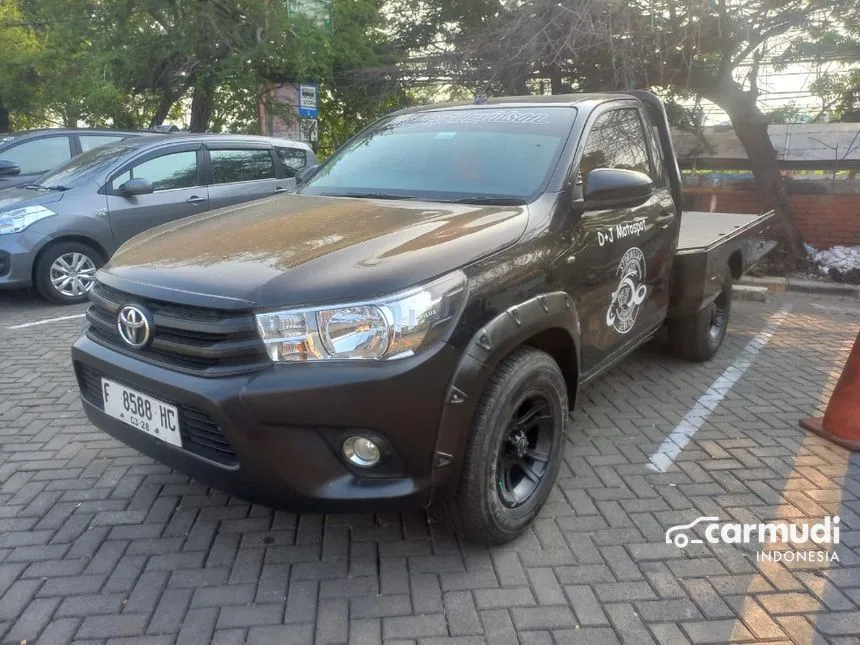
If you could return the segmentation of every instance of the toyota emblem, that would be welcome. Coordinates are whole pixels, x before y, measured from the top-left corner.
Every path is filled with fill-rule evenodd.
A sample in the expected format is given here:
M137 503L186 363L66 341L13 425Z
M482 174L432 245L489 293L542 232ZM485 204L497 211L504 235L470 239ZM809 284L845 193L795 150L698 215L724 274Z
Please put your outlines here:
M151 339L151 326L149 314L143 309L133 305L126 305L120 310L117 321L117 327L120 335L126 344L136 349L142 348L148 344Z

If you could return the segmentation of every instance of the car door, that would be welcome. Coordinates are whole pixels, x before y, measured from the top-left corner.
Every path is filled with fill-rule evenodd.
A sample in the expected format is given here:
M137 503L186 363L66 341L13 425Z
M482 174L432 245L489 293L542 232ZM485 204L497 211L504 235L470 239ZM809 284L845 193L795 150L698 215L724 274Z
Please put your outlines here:
M664 185L663 190L655 190L650 198L615 208L583 209L576 226L574 243L579 250L577 280L582 281L580 302L582 370L584 375L595 371L646 335L656 330L662 322L668 302L665 241L669 238L662 219L664 206L672 202ZM582 183L583 194L587 188L590 172L598 168L620 168L652 175L652 163L641 113L635 102L612 103L595 112L586 128L585 139L577 165L577 176Z
M202 144L181 144L169 146L146 152L129 162L111 175L106 185L108 215L115 240L118 245L140 232L164 223L206 211L209 205L208 192L203 180L200 159L202 152ZM149 180L153 186L153 192L149 194L130 196L123 195L121 188L126 181L140 178Z
M258 199L289 190L290 186L289 180L277 172L272 146L265 142L257 143L242 142L241 144L233 143L207 143L209 166L208 190L211 208L219 208Z
M49 135L34 139L29 139L12 145L0 153L0 160L12 162L20 168L20 174L0 177L0 189L8 188L14 186L32 183L41 175L61 165L72 158L71 138L66 135Z

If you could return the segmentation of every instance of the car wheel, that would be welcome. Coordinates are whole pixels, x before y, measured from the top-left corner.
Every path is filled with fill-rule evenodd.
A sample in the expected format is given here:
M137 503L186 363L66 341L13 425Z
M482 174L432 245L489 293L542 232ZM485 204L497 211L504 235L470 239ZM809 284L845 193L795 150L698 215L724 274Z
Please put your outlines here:
M49 247L40 254L35 271L35 284L40 293L50 301L62 304L73 304L85 301L95 281L95 274L104 262L100 254L88 245L76 242L62 242Z
M722 289L713 303L692 315L671 319L668 323L669 339L675 354L684 359L702 362L711 359L718 351L724 339L730 316L732 296L732 274L727 266L724 270Z
M562 373L552 356L533 348L525 347L515 351L501 363L491 376L477 408L465 454L458 496L447 504L448 514L457 531L468 540L484 544L502 544L520 535L530 524L545 502L555 482L562 458L562 443L568 417L567 389Z

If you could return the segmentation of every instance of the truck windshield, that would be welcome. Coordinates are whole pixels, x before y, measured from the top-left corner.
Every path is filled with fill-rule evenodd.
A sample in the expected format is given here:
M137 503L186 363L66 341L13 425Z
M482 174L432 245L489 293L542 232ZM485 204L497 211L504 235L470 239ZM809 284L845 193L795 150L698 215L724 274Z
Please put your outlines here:
M503 107L483 106L467 109L455 109L421 112L396 116L383 120L335 154L299 192L307 194L380 198L408 198L421 200L490 203L527 203L536 197L554 169L575 117L575 109L568 107Z

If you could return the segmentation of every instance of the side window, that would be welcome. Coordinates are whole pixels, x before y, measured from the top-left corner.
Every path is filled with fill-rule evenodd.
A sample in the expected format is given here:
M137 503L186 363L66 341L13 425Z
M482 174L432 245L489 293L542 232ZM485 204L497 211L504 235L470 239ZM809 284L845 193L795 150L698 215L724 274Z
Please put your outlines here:
M125 137L108 135L80 135L79 138L82 152L85 152L94 148L124 140Z
M222 150L210 149L210 160L215 184L255 181L275 178L274 162L270 151L265 149L226 149Z
M147 160L131 168L113 179L111 183L112 190L116 190L127 181L133 178L143 178L152 182L155 191L192 187L198 185L197 156L196 151L185 151L167 154Z
M294 177L296 173L307 165L307 151L303 149L275 146L275 149L285 171L286 177Z
M14 163L20 167L22 174L27 174L45 172L54 168L71 159L70 139L66 136L54 136L25 142L0 153L0 158Z
M646 138L646 134L637 109L625 108L606 112L597 118L588 136L580 165L580 173L583 178L594 168L619 168L637 171L651 175Z

